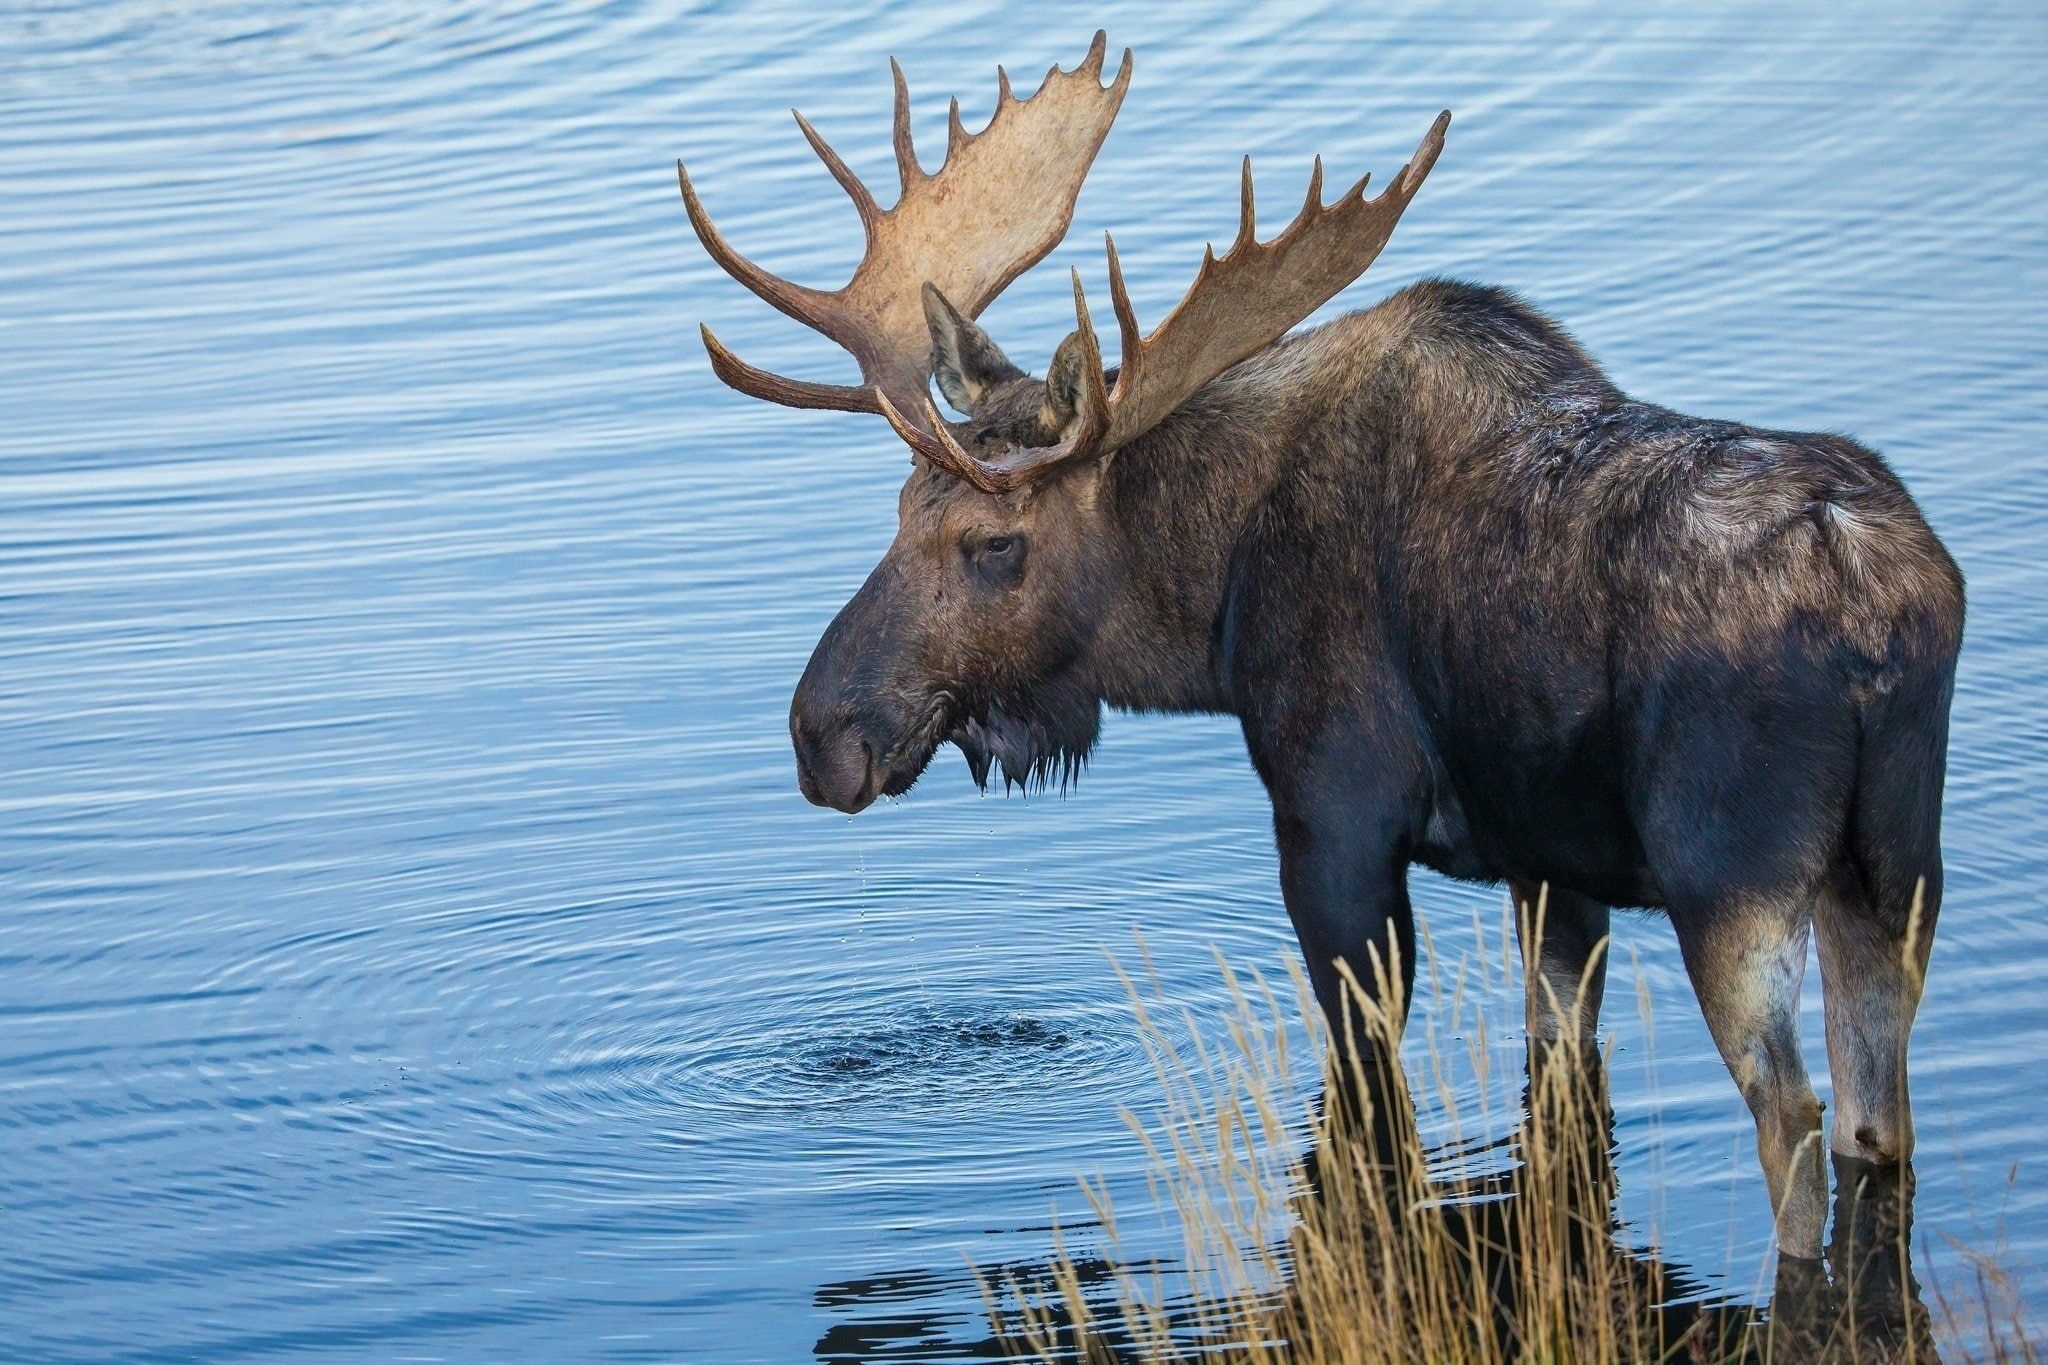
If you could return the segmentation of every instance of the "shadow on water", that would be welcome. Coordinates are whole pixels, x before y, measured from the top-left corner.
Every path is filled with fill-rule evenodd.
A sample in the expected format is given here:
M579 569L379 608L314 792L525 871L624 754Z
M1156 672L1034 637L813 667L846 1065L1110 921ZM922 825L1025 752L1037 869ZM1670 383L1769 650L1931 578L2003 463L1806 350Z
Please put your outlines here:
M1602 1072L1573 1101L1583 1112L1566 1116L1524 1094L1524 1119L1512 1135L1497 1142L1511 1157L1506 1168L1471 1177L1421 1177L1422 1200L1440 1221L1435 1228L1486 1284L1492 1322L1473 1329L1471 1359L1545 1358L1555 1351L1527 1336L1540 1311L1524 1301L1536 1285L1597 1285L1615 1317L1611 1338L1628 1344L1627 1358L1705 1362L1940 1360L1912 1260L1913 1175L1836 1156L1832 1231L1820 1261L1780 1257L1769 1296L1754 1304L1716 1291L1691 1269L1629 1244L1629 1228L1619 1220L1612 1113ZM1261 1296L1249 1312L1187 1294L1167 1297L1152 1309L1150 1331L1133 1329L1132 1284L1175 1280L1179 1268L1166 1261L1122 1262L1089 1256L879 1274L823 1284L813 1305L838 1319L814 1345L821 1362L909 1360L1158 1360L1162 1325L1177 1358L1235 1358L1243 1340L1283 1341L1318 1314L1301 1303L1292 1279ZM1421 1145L1410 1105L1372 1106L1380 1121L1325 1138L1299 1164L1290 1208L1297 1223L1331 1230L1330 1186L1354 1177L1323 1170L1379 1171L1391 1196L1400 1193L1403 1164L1420 1155L1429 1168L1468 1162L1475 1152L1468 1144ZM1389 1278L1405 1273L1401 1250L1375 1243L1385 1228L1363 1218L1342 1222L1355 1239L1348 1253ZM1564 1162L1582 1178L1529 1185L1523 1156L1533 1140L1560 1140L1576 1147ZM1540 1243L1562 1251L1566 1268L1532 1276L1516 1259ZM994 1315L935 1308L968 1300L984 1285L992 1287ZM1561 1243L1532 1236L1524 1224L1535 1217L1570 1230ZM1339 1342L1304 1352L1318 1359L1346 1356ZM1033 1326L1020 1331L1015 1310L1024 1304ZM1087 1331L1076 1333L1076 1303L1085 1306Z

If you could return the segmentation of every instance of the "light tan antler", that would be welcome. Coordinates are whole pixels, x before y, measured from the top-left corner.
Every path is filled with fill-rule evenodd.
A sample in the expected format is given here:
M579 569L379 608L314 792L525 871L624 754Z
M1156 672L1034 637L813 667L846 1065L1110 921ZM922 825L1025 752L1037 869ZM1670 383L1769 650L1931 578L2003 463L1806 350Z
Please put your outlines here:
M1011 492L1055 465L1106 454L1149 430L1193 394L1232 366L1274 342L1361 275L1377 256L1441 151L1450 115L1441 113L1411 160L1377 198L1365 198L1367 175L1331 205L1321 202L1322 162L1316 159L1305 204L1296 219L1271 242L1256 241L1251 163L1244 163L1238 236L1220 259L1210 248L1184 298L1149 336L1141 336L1112 240L1107 245L1110 289L1121 332L1122 360L1113 391L1105 391L1098 346L1077 272L1074 279L1077 325L1085 356L1077 429L1058 445L1020 449L990 461L962 449L926 394L920 392L908 415L892 391L879 404L899 435L924 457L989 493Z
M1085 60L1071 73L1052 67L1037 94L1019 101L1000 67L998 107L984 132L968 135L952 102L946 160L936 175L920 167L912 142L907 84L895 60L894 148L903 191L896 205L887 211L800 114L795 117L808 142L853 202L865 230L866 250L849 283L834 292L808 288L771 275L736 252L713 227L680 160L677 173L689 218L705 248L723 269L775 308L835 340L857 360L863 383L852 387L789 379L744 363L705 328L701 330L715 373L732 388L781 405L875 413L883 395L900 410L918 411L933 371L932 343L920 299L921 286L934 283L969 319L980 313L1008 284L1051 251L1067 231L1078 192L1127 91L1134 60L1127 49L1113 82L1101 85L1107 35L1098 30Z

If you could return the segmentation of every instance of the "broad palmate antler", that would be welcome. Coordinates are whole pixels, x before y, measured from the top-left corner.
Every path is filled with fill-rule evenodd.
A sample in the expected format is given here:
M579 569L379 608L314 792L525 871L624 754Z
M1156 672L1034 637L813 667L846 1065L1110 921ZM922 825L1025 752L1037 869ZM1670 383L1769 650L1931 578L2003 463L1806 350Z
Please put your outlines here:
M680 160L678 174L687 211L700 240L719 265L769 304L838 342L859 363L863 385L845 386L786 379L740 361L704 327L703 337L717 376L738 390L782 405L878 413L877 391L902 410L922 400L934 369L920 288L929 281L969 318L976 316L1011 282L1051 251L1065 235L1081 185L1123 100L1133 67L1129 51L1110 86L1100 84L1107 39L1099 31L1086 58L1072 73L1052 68L1037 94L1020 102L1000 68L998 108L984 132L968 135L953 101L946 159L936 175L922 170L912 145L908 89L900 67L892 59L895 87L894 148L903 191L896 205L887 211L800 114L795 116L807 140L854 203L865 229L866 250L851 280L838 291L819 291L775 277L735 252L712 225Z

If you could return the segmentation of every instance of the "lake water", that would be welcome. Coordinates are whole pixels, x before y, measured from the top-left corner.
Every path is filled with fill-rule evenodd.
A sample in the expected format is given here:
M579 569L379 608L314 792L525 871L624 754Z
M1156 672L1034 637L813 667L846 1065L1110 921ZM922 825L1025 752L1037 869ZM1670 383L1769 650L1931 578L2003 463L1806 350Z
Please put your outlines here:
M2037 6L1608 9L862 5L45 3L0 6L0 1355L63 1357L951 1359L988 1334L969 1266L1043 1264L1056 1222L1085 1247L1084 1170L1141 1208L1143 1157L1118 1113L1158 1099L1107 949L1132 958L1134 926L1197 1029L1224 1009L1213 949L1276 972L1290 952L1264 801L1230 721L1112 717L1091 770L1067 796L978 796L950 749L911 796L847 820L799 798L785 730L787 696L819 632L888 542L905 452L875 420L772 409L717 386L695 337L700 318L756 364L843 379L845 359L720 276L688 233L673 178L681 154L731 239L782 274L836 285L858 255L856 220L786 116L795 102L887 198L888 54L903 58L932 163L950 92L978 127L1006 62L1025 91L1101 26L1138 52L1136 81L1062 250L986 318L1013 353L1041 366L1068 320L1067 263L1100 285L1099 232L1114 228L1142 312L1155 318L1234 223L1237 157L1253 152L1282 204L1320 151L1334 176L1396 169L1440 107L1456 111L1447 152L1381 262L1336 308L1438 272L1512 284L1569 325L1634 393L1680 408L1780 427L1852 431L1895 462L1971 580L1947 809L1950 890L1915 1048L1923 1279L1956 1285L1967 1269L1948 1239L1999 1252L2048 1309L2048 1177L2035 1100L2048 1050L2048 658L2043 288L2048 281L2048 13ZM1755 1296L1770 1229L1748 1118L1696 1014L1667 924L1629 917L1609 1006L1626 1233L1733 1300ZM1473 953L1500 897L1415 875L1441 962ZM1817 994L1809 981L1807 1047L1825 1095ZM1512 1022L1520 1000L1497 980L1480 1004Z

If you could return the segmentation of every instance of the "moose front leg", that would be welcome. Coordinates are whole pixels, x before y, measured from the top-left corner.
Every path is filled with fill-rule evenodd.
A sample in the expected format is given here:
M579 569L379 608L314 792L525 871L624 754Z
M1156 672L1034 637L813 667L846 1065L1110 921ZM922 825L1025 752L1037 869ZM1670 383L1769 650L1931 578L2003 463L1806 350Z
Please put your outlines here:
M1363 1057L1375 1046L1395 1042L1405 1019L1415 971L1414 930L1406 879L1406 860L1397 843L1395 822L1370 798L1351 798L1325 791L1300 801L1275 797L1275 819L1283 896L1305 959L1311 983L1330 1028L1334 1048L1356 1047ZM1389 1025L1375 1030L1351 996L1353 982L1369 1003L1385 1008Z
M1330 1084L1324 1099L1333 1122L1390 1172L1407 1168L1399 1135L1413 1110L1398 1063L1398 1039L1405 1020L1415 972L1414 935L1404 862L1388 821L1372 819L1371 806L1323 792L1314 800L1274 804L1284 899L1330 1032Z

